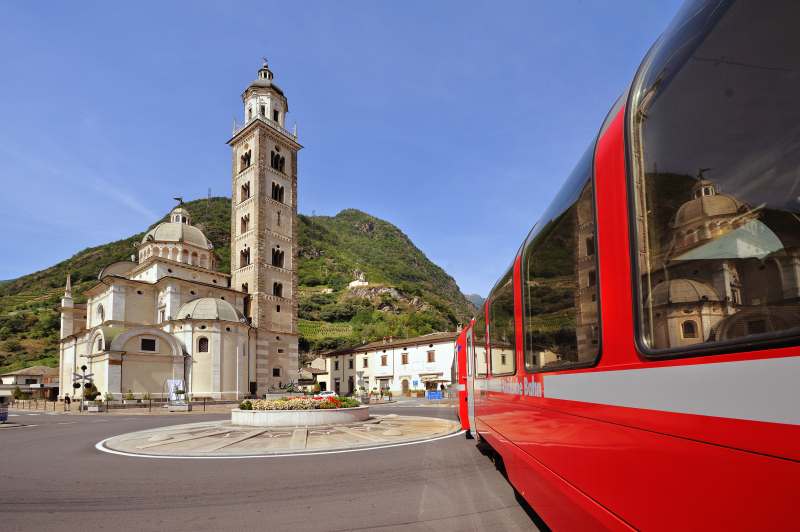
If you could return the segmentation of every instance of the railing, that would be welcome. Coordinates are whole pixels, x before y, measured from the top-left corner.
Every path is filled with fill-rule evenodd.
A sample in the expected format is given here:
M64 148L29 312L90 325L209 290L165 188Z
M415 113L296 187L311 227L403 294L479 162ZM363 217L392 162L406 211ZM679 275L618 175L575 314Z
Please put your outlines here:
M262 116L258 116L239 124L234 118L233 129L233 136L234 136L245 127L255 120L260 120L273 129L293 139L297 139L296 125L293 132L283 127L279 124Z

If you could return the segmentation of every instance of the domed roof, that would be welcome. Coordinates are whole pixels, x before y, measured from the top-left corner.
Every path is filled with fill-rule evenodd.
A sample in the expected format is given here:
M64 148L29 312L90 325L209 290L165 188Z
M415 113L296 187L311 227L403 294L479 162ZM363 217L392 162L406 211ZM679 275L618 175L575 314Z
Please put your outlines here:
M126 275L137 266L137 262L127 261L119 261L109 264L100 271L98 275L98 279L102 279L109 275L125 276Z
M707 218L730 215L736 215L743 208L744 204L732 196L718 193L714 184L706 180L700 180L693 186L693 199L681 205L675 216L673 228L678 228L702 219Z
M243 319L243 315L239 312L228 302L222 299L210 298L200 298L187 302L179 309L176 319L221 320L225 321L238 322Z
M703 301L720 301L720 297L712 287L705 283L690 279L676 279L659 283L652 291L647 305L658 306L669 304L695 303Z
M163 242L183 242L204 249L212 249L213 246L200 229L185 223L171 222L165 222L158 225L146 233L142 241L143 244L153 240Z

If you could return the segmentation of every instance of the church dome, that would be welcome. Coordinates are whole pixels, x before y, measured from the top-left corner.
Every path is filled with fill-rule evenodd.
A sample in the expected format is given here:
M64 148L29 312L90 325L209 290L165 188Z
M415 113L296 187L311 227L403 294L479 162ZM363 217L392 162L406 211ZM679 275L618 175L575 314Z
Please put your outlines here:
M222 299L210 298L200 298L187 302L179 309L176 319L218 320L237 322L243 320L243 315L239 312L228 302Z
M184 223L172 222L165 222L158 225L146 233L142 241L143 244L153 241L164 242L181 242L195 246L204 249L213 249L213 245L199 228Z
M650 297L647 302L648 306L660 306L670 304L687 304L712 301L716 302L720 301L720 297L712 287L705 283L690 279L676 279L660 283L652 290Z
M247 88L261 88L272 89L282 96L284 95L283 91L274 83L273 78L274 77L272 72L269 68L265 59L262 66L259 70L257 79L252 82Z
M675 216L673 228L678 228L709 218L725 216L733 216L739 213L744 204L732 196L718 193L713 183L706 180L700 180L694 185L692 199L680 206Z

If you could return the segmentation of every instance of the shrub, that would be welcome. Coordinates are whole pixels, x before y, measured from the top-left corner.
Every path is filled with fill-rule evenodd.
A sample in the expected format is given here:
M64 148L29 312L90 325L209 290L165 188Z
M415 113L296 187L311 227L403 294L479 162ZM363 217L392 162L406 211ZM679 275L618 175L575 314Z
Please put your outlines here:
M114 400L114 397L112 393L108 392L106 392L105 397L106 402L110 402Z
M84 399L91 401L96 399L100 394L100 393L94 383L91 383L89 387L84 389L83 395Z
M240 410L253 410L253 403L249 400L244 400L240 405Z
M16 386L13 390L13 399L18 400L23 398L25 394L24 394L19 386Z
M152 400L151 399L151 394L148 392L147 392L143 395L142 399L146 401Z
M134 394L133 394L132 390L129 389L125 395L124 394L124 399L127 400L134 400L135 398Z

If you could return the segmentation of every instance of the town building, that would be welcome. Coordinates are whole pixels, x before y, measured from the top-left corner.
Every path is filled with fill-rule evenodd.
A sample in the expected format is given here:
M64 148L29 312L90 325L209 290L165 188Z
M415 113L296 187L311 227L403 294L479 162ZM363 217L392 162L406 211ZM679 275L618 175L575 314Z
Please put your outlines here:
M453 383L453 372L456 332L440 332L407 339L387 339L366 344L359 347L326 353L312 363L312 367L321 367L320 362L324 362L325 373L316 375L321 390L332 390L341 395L383 390L391 390L394 394L406 393L416 390L435 390Z
M12 391L18 388L20 392L28 394L32 397L45 398L45 399L54 400L58 392L59 386L58 369L45 366L33 366L0 375L0 390L8 390Z
M118 397L129 392L160 397L179 387L191 396L228 399L280 390L298 378L296 238L298 136L284 129L288 103L283 91L273 83L273 74L265 62L242 96L246 121L236 126L228 143L232 149L231 275L217 271L213 246L200 228L192 225L191 213L181 204L171 211L168 220L147 231L131 261L114 262L99 273L97 283L85 292L86 304L75 304L69 275L61 306L60 375L62 394L73 393L73 376L85 366L100 394Z

